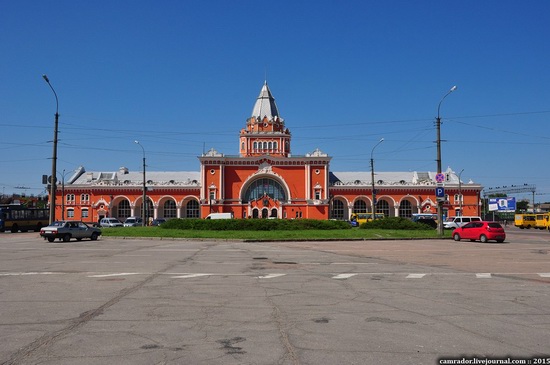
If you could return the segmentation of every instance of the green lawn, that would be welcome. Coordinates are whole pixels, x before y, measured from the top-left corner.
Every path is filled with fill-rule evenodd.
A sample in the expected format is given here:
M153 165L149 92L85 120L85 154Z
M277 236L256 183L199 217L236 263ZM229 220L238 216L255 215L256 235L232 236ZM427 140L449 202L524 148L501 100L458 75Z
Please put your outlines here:
M359 240L364 239L411 239L434 238L438 237L436 230L398 230L364 229L318 230L288 230L266 231L233 231L195 230L163 229L156 227L123 227L119 228L102 228L103 236L110 237L133 237L179 238L214 239L261 240L342 240L355 239ZM446 239L451 237L451 230L447 230L444 235Z

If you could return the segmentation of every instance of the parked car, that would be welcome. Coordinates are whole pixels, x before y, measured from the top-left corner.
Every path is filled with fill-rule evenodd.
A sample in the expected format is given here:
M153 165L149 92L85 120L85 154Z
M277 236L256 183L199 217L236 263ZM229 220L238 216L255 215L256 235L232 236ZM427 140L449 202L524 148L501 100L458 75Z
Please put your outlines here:
M122 227L123 225L124 224L117 219L115 218L102 218L100 221L100 227Z
M69 242L72 237L79 241L85 238L92 240L96 240L101 235L101 231L99 228L91 227L80 221L57 221L46 227L40 229L40 236L52 243L56 238L61 239L65 242Z
M124 227L128 227L141 226L143 225L143 221L141 217L128 217L124 222Z
M164 218L156 218L158 219L154 219L151 224L153 226L158 226L166 222L167 220Z
M453 231L452 236L455 241L459 241L462 239L470 239L470 241L474 241L478 240L484 243L490 240L494 240L499 243L502 243L507 238L503 227L498 222L478 221L468 223L461 227L457 228Z

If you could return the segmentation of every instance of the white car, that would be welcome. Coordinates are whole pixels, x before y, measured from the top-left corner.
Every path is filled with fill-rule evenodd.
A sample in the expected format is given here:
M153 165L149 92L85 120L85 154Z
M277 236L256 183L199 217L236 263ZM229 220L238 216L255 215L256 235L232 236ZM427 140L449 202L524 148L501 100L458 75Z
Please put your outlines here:
M124 227L128 227L141 226L143 225L143 221L142 221L141 217L128 217L124 222Z
M100 221L100 227L122 227L123 225L124 224L117 219L115 218L102 218Z

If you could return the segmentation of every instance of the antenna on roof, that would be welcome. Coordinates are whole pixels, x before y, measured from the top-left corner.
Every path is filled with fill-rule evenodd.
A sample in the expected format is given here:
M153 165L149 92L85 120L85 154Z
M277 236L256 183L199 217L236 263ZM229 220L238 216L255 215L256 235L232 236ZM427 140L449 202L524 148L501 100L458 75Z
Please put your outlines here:
M202 154L204 157L205 153L205 142L203 142L203 150Z
M265 78L264 81L265 79L265 84L267 84L267 66L265 66Z

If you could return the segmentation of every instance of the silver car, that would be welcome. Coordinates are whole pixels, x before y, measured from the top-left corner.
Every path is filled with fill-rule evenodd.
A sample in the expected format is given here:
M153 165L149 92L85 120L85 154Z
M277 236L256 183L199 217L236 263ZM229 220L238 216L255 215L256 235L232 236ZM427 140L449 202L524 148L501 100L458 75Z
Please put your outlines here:
M48 226L40 229L40 236L52 243L56 238L61 239L65 242L69 242L71 238L75 238L78 242L84 238L87 238L91 240L97 240L101 234L101 230L97 228L88 226L86 223L79 221L57 221Z
M102 218L100 221L100 227L122 227L123 225L124 224L117 219L115 218Z

